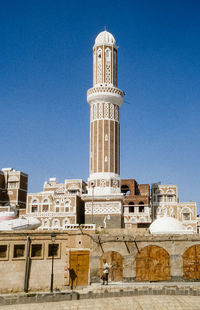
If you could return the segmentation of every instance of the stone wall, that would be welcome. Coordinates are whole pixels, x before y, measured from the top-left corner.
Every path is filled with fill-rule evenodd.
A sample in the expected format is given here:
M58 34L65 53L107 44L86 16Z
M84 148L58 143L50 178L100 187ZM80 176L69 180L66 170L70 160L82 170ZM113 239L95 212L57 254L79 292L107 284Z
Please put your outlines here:
M66 290L69 286L70 252L79 253L87 250L90 255L89 262L90 266L88 271L89 277L85 286L91 282L100 282L100 278L102 270L102 261L105 257L111 260L110 278L113 282L117 281L132 282L137 280L137 268L136 263L138 255L144 252L145 247L163 250L169 257L170 281L184 281L183 272L183 253L192 246L200 247L200 237L198 234L194 235L179 235L175 236L169 235L159 235L155 236L147 234L137 235L128 230L118 230L112 229L95 233L84 230L78 229L76 231L66 232L60 231L56 231L56 238L55 242L58 246L54 261L54 290ZM51 231L46 232L32 231L25 231L23 232L8 232L0 233L0 272L1 276L0 287L0 294L7 293L19 292L24 290L25 269L26 261L26 250L27 236L30 236L30 263L28 287L28 291L49 291L50 287L52 260L49 248L52 243L51 236ZM200 260L197 256L195 264L200 265ZM192 280L200 280L200 275L197 274L197 278ZM157 257L158 260L163 257ZM36 246L39 245L39 250Z

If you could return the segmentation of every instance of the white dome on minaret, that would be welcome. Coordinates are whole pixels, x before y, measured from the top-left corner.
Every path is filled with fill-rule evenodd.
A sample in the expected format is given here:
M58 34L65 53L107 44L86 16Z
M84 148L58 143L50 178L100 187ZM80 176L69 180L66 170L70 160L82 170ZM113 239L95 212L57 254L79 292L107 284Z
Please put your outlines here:
M101 45L105 45L103 44L110 45L115 45L116 43L114 36L112 34L105 30L105 31L100 32L96 38L95 40L95 44L96 46Z

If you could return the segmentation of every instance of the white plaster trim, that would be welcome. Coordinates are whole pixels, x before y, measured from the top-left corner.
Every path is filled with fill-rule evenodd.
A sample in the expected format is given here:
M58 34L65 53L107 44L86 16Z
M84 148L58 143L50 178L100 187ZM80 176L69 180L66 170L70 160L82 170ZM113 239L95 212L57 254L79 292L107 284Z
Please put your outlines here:
M122 214L122 206L120 202L97 202L93 203L93 208L91 202L87 202L85 205L85 214L88 215L92 214L92 208L93 210L93 214Z
M104 179L108 180L112 178L114 178L118 180L120 180L120 176L118 174L109 172L100 172L96 173L90 174L90 178L89 176L88 181L91 181L95 179Z
M108 126L109 130L108 128L109 132L109 136L108 147L108 170L110 173L110 142L111 138L110 131L110 121L108 123L109 125ZM109 118L110 116L110 106L109 108Z
M93 162L92 171L94 172L95 171L94 168L95 170L94 163L94 122L93 124L93 142L92 140L93 146ZM93 120L94 118L94 104L93 106Z
M105 47L103 44L102 58L102 70L103 68L102 73L102 82L105 82Z
M97 120L97 135L96 140L97 138L97 144L96 142L97 146L97 159L96 157L97 165L97 173L98 171L98 167L99 169L98 165L98 161L99 153L98 155L99 149L99 138L98 140L99 134L99 120ZM100 111L97 111L97 115L98 117L98 112ZM96 106L99 107L99 105Z
M116 125L115 122L115 120L113 126L114 126L113 139L114 140L113 147L113 162L114 160L113 165L113 171L115 172L116 171L115 168L115 147L116 149L115 136L116 132L115 131L116 126L114 125ZM115 119L115 105L113 109L114 109L114 121Z
M95 92L97 93L93 93L87 96L87 100L89 104L98 103L100 102L105 103L103 102L112 103L118 105L120 108L123 103L123 97L120 95L115 93L107 92Z
M104 125L104 118L103 120L103 124L102 128L103 126L102 131L103 131L102 136L103 141L102 150L102 172L104 172L104 163L105 157L104 159L105 154L104 145L105 138L105 134L104 130L105 132ZM104 112L104 108L105 108L103 105L103 114Z
M97 196L97 195L101 196L105 196L110 195L117 194L117 195L121 193L121 191L119 187L95 187L94 190L94 195ZM93 195L93 191L92 188L88 188L88 195Z

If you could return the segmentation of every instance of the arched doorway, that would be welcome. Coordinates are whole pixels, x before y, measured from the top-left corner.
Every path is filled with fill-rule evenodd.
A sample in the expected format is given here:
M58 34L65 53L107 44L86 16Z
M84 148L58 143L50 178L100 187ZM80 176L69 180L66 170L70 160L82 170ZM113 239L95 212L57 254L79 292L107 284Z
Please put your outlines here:
M161 247L151 245L153 246L147 246L141 249L139 253L136 256L136 281L166 281L171 279L170 272L170 259L169 255L167 251Z
M183 257L183 278L186 279L193 279L195 280L200 279L200 245L198 244L190 247L184 252Z
M118 252L112 251L104 253L101 257L100 264L100 275L102 275L103 271L103 262L105 259L111 268L109 270L109 281L117 282L123 280L123 259L121 255Z

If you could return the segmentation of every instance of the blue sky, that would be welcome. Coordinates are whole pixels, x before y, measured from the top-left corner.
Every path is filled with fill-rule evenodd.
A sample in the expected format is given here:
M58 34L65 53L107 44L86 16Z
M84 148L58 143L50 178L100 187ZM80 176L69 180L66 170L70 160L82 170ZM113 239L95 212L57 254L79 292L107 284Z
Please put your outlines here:
M56 177L61 183L67 178L82 178L87 181L89 173L89 106L86 100L86 90L92 86L92 49L96 35L106 27L114 36L119 47L118 53L119 61L119 88L126 92L125 101L121 109L121 178L134 178L140 183L151 183L160 181L164 184L172 183L178 185L180 201L193 200L200 201L200 50L200 4L199 0L135 1L64 1L36 0L22 1L0 0L0 108L1 122L0 167L11 167L29 173L29 192L36 192L42 190L43 182L50 177Z

